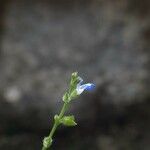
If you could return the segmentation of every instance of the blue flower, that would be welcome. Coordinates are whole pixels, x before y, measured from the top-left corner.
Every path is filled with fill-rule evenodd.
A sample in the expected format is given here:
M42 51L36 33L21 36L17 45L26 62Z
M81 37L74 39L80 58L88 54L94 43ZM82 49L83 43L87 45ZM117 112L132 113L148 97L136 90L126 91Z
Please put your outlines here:
M80 77L78 77L79 83L78 83L76 88L77 94L78 95L79 95L85 90L90 91L94 89L95 87L96 86L92 83L81 84L83 83L83 79Z

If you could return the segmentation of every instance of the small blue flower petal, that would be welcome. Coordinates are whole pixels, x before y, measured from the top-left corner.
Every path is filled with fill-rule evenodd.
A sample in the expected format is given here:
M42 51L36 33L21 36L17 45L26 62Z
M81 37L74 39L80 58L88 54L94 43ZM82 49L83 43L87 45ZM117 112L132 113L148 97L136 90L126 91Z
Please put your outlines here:
M85 90L90 91L94 89L95 87L96 86L92 83L88 83L88 84L83 85Z
M84 90L85 89L81 88L82 87L78 85L76 89L77 93L77 95L80 95Z
M81 85L80 86L80 82L77 86L76 90L78 95L79 95L85 90L90 91L94 89L95 87L96 86L92 83L89 83Z

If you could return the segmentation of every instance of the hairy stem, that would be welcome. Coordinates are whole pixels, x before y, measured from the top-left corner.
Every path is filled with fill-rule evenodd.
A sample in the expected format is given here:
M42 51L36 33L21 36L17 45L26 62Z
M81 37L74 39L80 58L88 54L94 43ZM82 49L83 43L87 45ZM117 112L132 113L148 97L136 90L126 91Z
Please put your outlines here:
M61 117L63 117L66 110L68 106L68 103L64 103L60 113L58 117L58 120L55 120L55 121L49 135L47 138L50 140L54 139L53 138L53 136L59 124L59 120L63 118ZM52 144L51 143L49 147L45 147L43 143L43 145L42 150L46 150L50 149L50 148ZM52 141L49 141L50 144Z

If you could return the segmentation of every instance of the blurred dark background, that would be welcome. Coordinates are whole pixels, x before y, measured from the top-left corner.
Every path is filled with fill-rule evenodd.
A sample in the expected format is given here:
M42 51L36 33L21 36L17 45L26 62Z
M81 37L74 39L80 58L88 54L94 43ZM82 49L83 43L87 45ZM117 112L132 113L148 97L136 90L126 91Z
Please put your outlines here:
M85 93L77 100L73 102L70 110L70 114L74 114L77 120L78 126L71 128L67 128L63 127L59 128L56 134L52 149L57 150L150 150L150 62L150 0L48 0L1 0L0 3L0 150L40 150L42 145L42 140L44 136L48 135L52 122L54 114L58 113L62 104L61 98L68 85L70 76L73 71L78 71L80 75L85 79L85 82L94 82L96 85L96 90L91 93Z

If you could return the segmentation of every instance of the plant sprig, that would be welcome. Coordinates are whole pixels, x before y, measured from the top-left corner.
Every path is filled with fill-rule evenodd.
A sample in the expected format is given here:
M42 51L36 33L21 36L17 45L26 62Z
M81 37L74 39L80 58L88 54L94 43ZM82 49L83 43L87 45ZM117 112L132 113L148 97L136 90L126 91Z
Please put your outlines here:
M66 112L71 101L76 98L85 90L92 90L95 86L94 84L90 83L85 84L81 85L83 81L81 77L79 77L77 72L73 72L75 73L72 73L69 88L62 98L64 103L62 108L59 114L54 116L54 123L52 128L48 136L44 138L43 143L43 145L42 150L46 150L50 149L51 146L53 141L53 136L58 126L62 124L62 125L69 126L76 126L77 124L73 115L65 116L65 112Z

